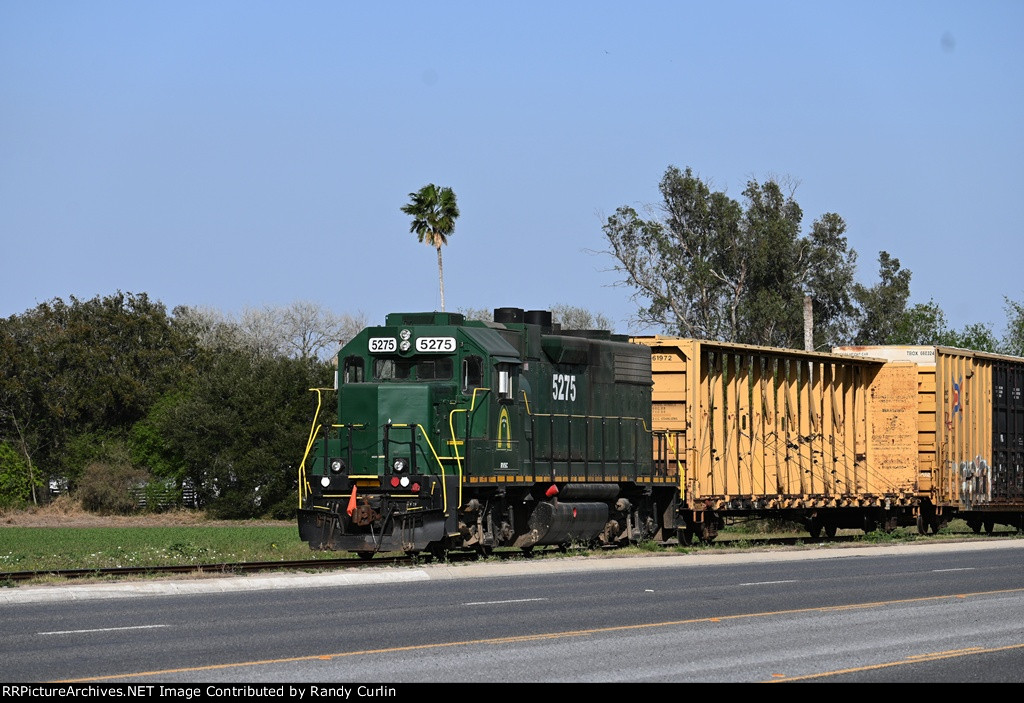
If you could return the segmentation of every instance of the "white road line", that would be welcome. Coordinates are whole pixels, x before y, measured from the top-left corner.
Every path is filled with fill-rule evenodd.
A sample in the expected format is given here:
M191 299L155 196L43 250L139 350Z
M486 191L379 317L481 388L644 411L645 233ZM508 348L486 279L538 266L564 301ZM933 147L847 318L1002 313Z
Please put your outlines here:
M937 569L931 571L934 573L953 572L962 571L966 571L975 570L975 567L961 567L957 568Z
M119 627L76 630L41 632L37 633L39 635L53 635L74 634L130 630L147 629L162 628L169 627L169 625L141 625L137 626Z
M486 605L517 603L543 601L547 601L547 598L530 598L528 599L522 599L498 601L476 602L464 603L465 606Z

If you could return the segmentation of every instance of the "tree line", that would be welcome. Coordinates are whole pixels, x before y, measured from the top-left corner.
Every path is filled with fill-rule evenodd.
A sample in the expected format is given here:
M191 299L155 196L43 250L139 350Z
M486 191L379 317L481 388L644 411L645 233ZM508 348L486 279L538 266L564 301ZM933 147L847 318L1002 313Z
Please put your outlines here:
M52 300L0 322L0 504L45 501L52 481L81 498L85 507L103 512L128 512L137 504L140 490L180 502L183 491L194 492L196 501L220 517L287 516L294 510L297 465L312 416L310 388L333 386L333 353L367 323L361 316L337 315L309 302L247 310L237 319L210 309L178 307L171 311L145 294L119 293L87 300Z
M659 184L661 201L638 209L622 205L603 224L603 235L622 285L630 289L639 306L634 322L671 334L703 339L788 348L805 348L804 300L812 300L813 348L825 351L841 345L941 345L1017 355L1024 353L1024 305L1005 297L1006 333L999 339L988 323L971 323L960 329L951 329L940 306L934 300L910 305L911 272L886 250L878 252L878 282L869 286L856 282L857 252L847 243L847 225L839 213L825 213L803 231L803 211L794 197L795 185L780 179L749 180L738 201L686 169L668 166Z

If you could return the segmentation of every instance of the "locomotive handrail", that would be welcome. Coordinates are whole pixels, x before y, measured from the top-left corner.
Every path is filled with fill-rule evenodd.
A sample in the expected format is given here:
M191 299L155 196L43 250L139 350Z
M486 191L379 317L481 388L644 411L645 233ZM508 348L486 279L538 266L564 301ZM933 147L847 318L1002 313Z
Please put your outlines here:
M299 486L299 501L298 508L302 508L305 497L311 493L311 488L306 477L306 463L309 454L315 442L315 438L317 433L323 424L317 424L322 404L322 391L334 389L322 388L309 388L309 392L315 392L317 397L317 405L303 457L300 463L298 480Z
M612 416L564 413L534 413L530 410L528 394L525 390L521 390L527 415L530 419L539 418L550 418L553 422L554 418L565 418L569 420L570 443L571 437L572 419L577 419L585 421L584 431L589 433L592 421L600 421L602 426L609 420L617 421L621 436L623 422L630 423L634 435L639 429L653 438L654 430L648 427L646 418L635 416ZM635 445L632 461L634 479L636 478L640 463L637 453L639 445L638 438L634 436ZM552 469L552 480L554 480L554 470L555 458L552 453L548 459ZM622 471L623 456L620 451L617 462L620 475ZM531 444L531 464L536 471L536 458L532 453L532 442ZM587 472L588 460L585 455L583 461L585 474ZM605 462L603 452L601 461ZM622 441L620 435L620 448Z
M585 414L581 415L569 413L534 413L530 410L528 396L526 390L521 390L524 399L527 415L535 417L565 417L574 418L592 419L611 417L615 419L637 421L641 422L645 431L652 432L652 430L647 427L645 418L628 416L609 416L589 415Z
M448 514L447 486L445 480L444 465L440 457L437 453L425 430L421 424L417 423L413 424L407 423L391 423L390 427L401 428L418 429L422 435L435 459L440 470L439 474L441 478L442 492L445 514ZM461 483L461 471L460 473L460 485Z
M477 395L478 391L490 392L491 388L477 387L473 391L469 408L457 408L452 410L449 415L449 426L459 479L458 484L459 495L457 504L462 505L463 470L462 467L462 459L459 454L458 447L458 442L454 428L454 417L455 413L467 413L467 424L464 441L468 442L470 433L470 420L468 416L470 412L475 412Z
M306 476L305 465L310 451L315 441L315 437L322 425L314 424L311 429L306 448L303 455L302 461L300 462L298 484L299 482L299 498L298 507L301 509L306 496L311 493L311 487Z

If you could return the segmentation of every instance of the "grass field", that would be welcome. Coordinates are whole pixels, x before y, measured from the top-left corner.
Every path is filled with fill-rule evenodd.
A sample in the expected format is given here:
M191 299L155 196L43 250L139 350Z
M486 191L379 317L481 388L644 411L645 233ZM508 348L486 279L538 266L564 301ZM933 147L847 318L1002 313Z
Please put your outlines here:
M222 526L173 526L169 527L7 527L0 529L0 572L177 565L197 565L228 562L285 561L322 557L333 558L338 554L312 552L306 544L299 541L297 527L251 526L230 527Z

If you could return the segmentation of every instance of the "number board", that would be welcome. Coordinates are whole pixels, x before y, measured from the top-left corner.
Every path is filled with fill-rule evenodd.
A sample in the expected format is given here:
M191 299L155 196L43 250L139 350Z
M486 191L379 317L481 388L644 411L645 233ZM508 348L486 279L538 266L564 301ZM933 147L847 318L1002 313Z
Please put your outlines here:
M392 337L371 337L368 341L368 348L370 353L391 353L396 351L397 347L397 340Z
M416 351L420 353L450 353L456 351L456 341L454 337L420 337L416 339L415 346Z

